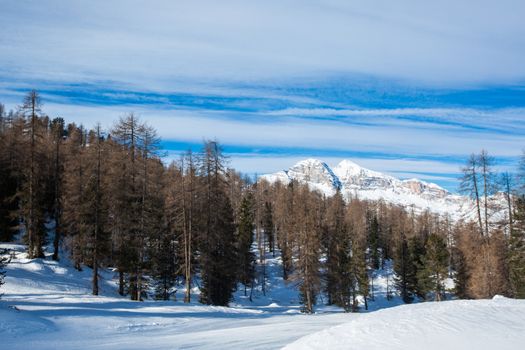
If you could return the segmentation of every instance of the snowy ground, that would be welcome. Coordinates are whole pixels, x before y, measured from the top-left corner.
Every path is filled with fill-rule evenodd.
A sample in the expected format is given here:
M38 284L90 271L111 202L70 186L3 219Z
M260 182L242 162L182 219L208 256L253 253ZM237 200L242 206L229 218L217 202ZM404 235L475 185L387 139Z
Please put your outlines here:
M397 349L410 350L474 349L479 350L491 349L506 350L525 348L525 302L521 300L514 300L496 296L493 300L447 301L439 303L423 303L398 307L361 315L350 322L305 337L289 345L284 349L365 349L369 350L384 349L393 350Z
M319 309L319 314L309 316L300 314L295 289L279 280L279 259L269 259L267 297L257 290L252 303L244 295L244 291L239 291L231 308L207 306L197 303L198 296L194 295L195 302L189 305L182 303L179 292L179 301L161 302L155 301L133 302L117 295L114 277L110 271L103 272L102 296L90 296L90 284L91 270L87 268L79 273L66 260L58 263L48 259L26 260L23 246L1 244L19 252L7 269L6 283L2 288L3 296L0 300L0 336L2 347L10 349L123 349L227 349L233 348L266 349L279 348L303 336L349 320L357 315L343 314L339 309L327 307Z
M440 303L427 303L395 307L400 304L399 297L386 301L386 285L390 270L378 271L374 280L375 301L370 302L370 310L381 310L368 313L346 314L334 307L319 307L316 315L300 315L296 290L279 279L280 259L268 257L268 280L266 297L259 290L254 293L254 299L251 303L241 290L229 308L199 305L195 294L192 305L182 304L179 291L178 301L162 302L151 301L133 302L117 295L114 276L111 271L104 271L100 297L90 296L90 268L78 273L64 258L60 263L47 259L27 260L22 245L0 245L17 251L15 259L7 268L6 284L2 288L3 296L0 302L0 336L2 348L11 349L158 349L276 349L291 344L290 348L335 349L339 348L352 349L435 349L439 348L462 349L520 349L525 342L525 302L504 299L485 301L456 301Z

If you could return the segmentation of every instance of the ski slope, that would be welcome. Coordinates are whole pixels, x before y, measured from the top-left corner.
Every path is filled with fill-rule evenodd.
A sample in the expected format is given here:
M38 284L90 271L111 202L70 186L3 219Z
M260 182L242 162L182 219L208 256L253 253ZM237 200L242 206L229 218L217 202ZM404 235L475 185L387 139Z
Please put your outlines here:
M157 301L133 302L117 295L116 276L110 271L103 271L101 290L102 296L90 296L91 269L87 268L80 272L74 269L68 261L55 262L48 258L30 260L25 258L22 245L0 243L0 247L8 247L17 252L7 271L6 284L1 288L4 294L0 300L0 342L3 348L13 350L37 349L41 350L70 349L221 349L243 348L254 349L277 349L304 336L332 325L341 324L359 315L342 313L340 309L329 307L320 308L318 314L308 316L300 313L297 294L293 286L279 280L279 259L268 256L268 270L267 297L258 292L254 293L253 303L244 296L244 290L237 292L230 308L201 305L198 301L198 293L194 294L192 304L182 304L182 290L178 295L177 301Z
M190 305L181 302L182 290L178 291L177 301L157 301L133 302L116 294L116 276L109 270L102 270L101 296L90 296L91 269L87 268L80 272L74 269L66 258L57 263L48 258L30 260L25 257L22 244L0 244L0 247L9 247L17 253L7 269L6 284L1 288L4 294L0 300L0 339L3 349L116 349L278 349L286 346L290 349L456 349L521 349L525 341L525 302L501 298L483 301L451 301L440 303L425 303L401 306L400 298L386 299L387 278L391 278L391 269L388 265L384 271L376 271L374 281L374 301L369 302L371 313L344 314L339 308L318 305L316 315L300 314L296 290L280 278L280 258L268 256L268 275L266 296L259 289L253 294L253 303L239 290L229 308L200 305L198 301L198 289L194 288L193 301Z
M422 350L464 349L489 350L516 350L525 348L525 301L496 297L491 300L459 300L436 303L423 303L396 307L362 315L350 322L309 335L285 347L288 350L340 349L395 350Z

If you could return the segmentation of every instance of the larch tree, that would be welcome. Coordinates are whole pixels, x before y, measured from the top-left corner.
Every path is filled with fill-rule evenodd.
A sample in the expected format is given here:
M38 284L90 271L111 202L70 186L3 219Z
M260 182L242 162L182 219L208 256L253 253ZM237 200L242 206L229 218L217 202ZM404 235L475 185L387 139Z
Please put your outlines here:
M466 165L462 169L463 176L461 178L460 188L460 192L468 196L474 200L475 204L479 231L481 236L483 237L485 232L482 218L481 209L481 196L480 187L479 160L475 154L471 154L468 160Z
M306 185L301 185L299 189L298 202L295 213L298 224L297 229L297 263L294 276L299 286L300 299L303 306L302 311L309 314L314 312L314 309L321 286L320 271L320 237L322 218L322 214L320 206L320 195L316 192L310 192Z
M107 186L107 168L104 161L107 157L107 149L103 137L100 124L98 124L95 130L89 133L89 147L86 153L86 177L83 200L80 212L81 217L80 220L86 234L87 254L89 258L88 262L92 269L92 295L99 295L99 268L108 252L109 248L109 233L107 221L108 217Z
M65 121L61 118L54 118L51 123L51 127L53 151L53 165L52 178L53 204L52 215L55 225L55 233L53 241L53 260L58 260L59 256L59 248L63 230L62 223L63 205L62 200L64 165L64 155L63 146L65 134Z
M19 113L23 115L26 121L25 127L27 150L27 160L24 171L24 178L19 195L20 199L21 215L24 221L28 246L28 254L29 258L40 258L44 257L43 246L45 239L45 217L44 206L45 182L44 164L47 164L42 146L45 128L43 124L43 120L38 117L41 115L41 100L39 95L34 89L25 96L22 104L19 109Z

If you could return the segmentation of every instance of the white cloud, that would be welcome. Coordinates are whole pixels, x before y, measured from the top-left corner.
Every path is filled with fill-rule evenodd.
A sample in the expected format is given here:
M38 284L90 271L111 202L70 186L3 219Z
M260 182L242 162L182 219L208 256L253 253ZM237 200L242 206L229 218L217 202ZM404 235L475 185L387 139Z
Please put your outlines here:
M314 76L332 73L360 73L433 84L453 84L512 82L525 79L525 26L522 16L525 11L525 3L511 0L493 1L456 1L448 0L432 3L413 0L381 1L252 1L95 1L73 2L65 0L51 0L44 3L32 3L16 0L4 0L2 4L0 41L2 74L62 81L119 81L154 89L168 89L181 81L233 80L250 81L272 80L296 76Z

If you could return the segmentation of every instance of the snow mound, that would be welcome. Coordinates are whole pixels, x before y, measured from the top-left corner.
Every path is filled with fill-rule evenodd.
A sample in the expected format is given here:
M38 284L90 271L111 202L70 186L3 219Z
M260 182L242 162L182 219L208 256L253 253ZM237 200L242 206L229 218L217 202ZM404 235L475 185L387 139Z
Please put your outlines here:
M525 301L498 297L491 300L460 300L437 303L425 303L401 306L366 314L350 322L309 335L285 347L289 350L296 349L342 349L393 350L397 349L410 350L474 349L479 350L497 349L501 350L522 349L525 342Z

